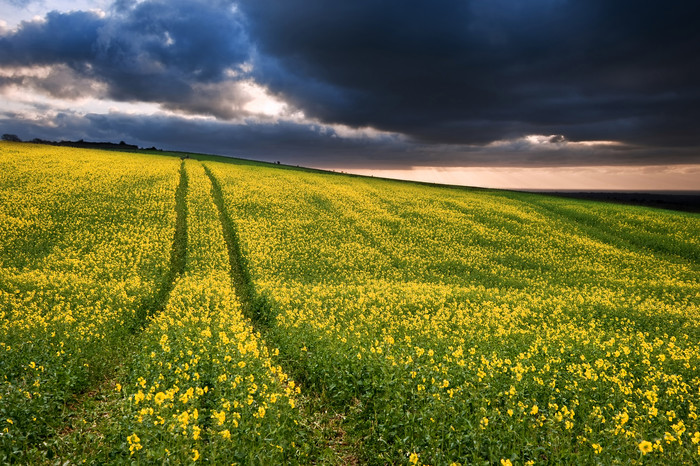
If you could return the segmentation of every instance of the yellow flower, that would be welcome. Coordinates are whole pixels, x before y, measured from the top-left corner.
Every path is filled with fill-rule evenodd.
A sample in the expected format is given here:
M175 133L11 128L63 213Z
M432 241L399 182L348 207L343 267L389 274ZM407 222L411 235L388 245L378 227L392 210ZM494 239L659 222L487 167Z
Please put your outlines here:
M414 465L418 463L419 458L417 453L411 453L410 457L409 458L409 462Z
M181 423L183 430L188 425L190 416L188 411L184 411L178 416L177 417L178 421Z
M593 449L596 454L600 454L602 451L602 447L598 444L596 443L594 443L591 445Z
M513 466L511 460L509 459L501 459L500 462L501 466Z
M537 405L534 405L532 408L530 413L533 415L536 415L539 411L539 409Z
M642 454L645 455L651 452L653 447L652 443L646 440L639 443L638 447Z
M696 431L691 439L694 444L700 443L700 432L698 431Z
M163 403L163 402L167 397L163 392L159 392L155 395L154 399L155 403L159 405Z
M216 419L218 421L218 425L222 425L225 421L226 417L226 413L222 410L223 411L217 412L216 411L212 414L212 418Z
M140 439L135 433L127 437L127 440L130 446L129 448L130 452L130 456L134 454L134 452L138 451L138 450L142 449L142 445L140 443Z
M197 449L192 449L193 457L193 461L197 461L200 457L200 455Z
M489 422L489 420L487 417L483 417L480 422L482 430L483 429L484 429L488 426Z

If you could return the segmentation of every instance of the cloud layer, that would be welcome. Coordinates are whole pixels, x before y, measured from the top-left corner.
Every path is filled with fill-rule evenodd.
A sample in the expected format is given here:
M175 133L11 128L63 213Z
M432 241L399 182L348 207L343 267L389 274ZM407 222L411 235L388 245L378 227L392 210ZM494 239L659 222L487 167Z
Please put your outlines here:
M0 112L1 130L36 137L137 140L145 144L332 166L566 165L696 163L700 161L700 35L695 24L700 8L696 1L680 0L668 7L629 0L576 2L568 0L481 0L420 2L415 0L324 2L312 0L117 0L104 10L47 12L43 18L24 22L0 34L0 92L8 103ZM11 1L17 7L32 3Z
M306 0L243 0L243 9L251 23L250 29L266 59L259 79L320 119L354 125L368 125L409 134L424 141L478 143L533 134L562 134L573 140L619 140L634 144L697 145L700 134L695 128L700 116L699 102L700 54L700 37L697 26L698 2L678 1L670 8L647 2L594 0L583 2L560 0L537 0L522 2L514 0L466 1L439 0L431 3L404 0L337 2L318 2Z
M207 114L226 119L231 118L246 102L244 93L234 84L246 78L241 70L249 59L251 47L242 24L242 19L229 2L170 0L172 1L116 2L110 14L80 11L63 13L55 11L48 13L42 21L24 22L15 32L0 39L0 62L5 67L28 67L45 66L54 67L45 79L29 79L27 83L56 97L76 98L75 91L59 82L69 73L100 84L86 88L80 95L94 95L118 101L157 102L167 107L195 114ZM22 74L14 78L24 84ZM233 74L239 79L234 81L230 79Z

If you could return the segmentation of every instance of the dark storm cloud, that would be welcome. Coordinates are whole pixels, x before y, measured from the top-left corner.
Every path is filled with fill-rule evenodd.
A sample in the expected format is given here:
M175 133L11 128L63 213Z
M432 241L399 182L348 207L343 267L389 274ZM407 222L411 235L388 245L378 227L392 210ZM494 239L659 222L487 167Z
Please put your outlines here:
M0 62L4 65L42 65L58 63L64 63L76 67L83 65L95 59L94 47L98 37L99 29L105 24L95 13L79 12L68 13L50 12L43 21L24 22L17 31L0 39Z
M67 112L47 115L47 121L37 120L21 120L23 115L1 112L0 132L16 134L23 139L37 138L46 140L83 139L97 141L116 141L123 140L145 147L156 146L160 148L197 152L203 152L203 141L206 141L206 151L217 154L270 161L280 160L292 164L334 166L344 166L346 161L354 158L358 163L379 166L390 166L408 150L413 150L410 146L391 138L382 139L342 138L329 127L289 122L244 124L232 124L228 122L196 119L186 119L169 116L137 116L121 114L91 114L83 116Z
M615 139L637 144L668 145L697 145L700 141L697 124L700 119L700 35L697 31L700 7L696 1L654 2L592 0L584 2L561 0L485 0L424 2L413 0L326 2L311 0L243 0L242 5L262 56L258 78L314 116L324 120L401 132L429 142L481 143L528 134L563 134L572 139Z
M207 113L227 118L231 116L229 110L215 105L207 108L198 101L198 85L211 85L229 80L227 73L238 72L241 65L249 59L250 45L242 24L241 15L236 13L229 2L185 1L162 1L152 0L139 3L123 2L114 5L112 13L104 17L89 12L49 13L43 21L23 22L15 32L0 38L0 64L7 66L61 65L69 67L76 75L106 84L105 97L123 101L141 101L163 103L168 106L195 113ZM58 89L47 79L46 90L54 96ZM222 89L217 101L231 100L232 96ZM41 87L42 81L34 79L31 83ZM74 98L71 92L60 97Z

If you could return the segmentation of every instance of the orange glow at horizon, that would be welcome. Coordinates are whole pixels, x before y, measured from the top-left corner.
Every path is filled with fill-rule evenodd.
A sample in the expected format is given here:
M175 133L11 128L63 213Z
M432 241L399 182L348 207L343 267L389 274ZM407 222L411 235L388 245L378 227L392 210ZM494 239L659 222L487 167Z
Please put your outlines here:
M335 169L348 173L370 176L445 184L504 189L539 190L618 190L661 191L665 190L692 191L700 190L700 164L688 165L646 166L599 166L577 167L436 167L416 167L408 169Z

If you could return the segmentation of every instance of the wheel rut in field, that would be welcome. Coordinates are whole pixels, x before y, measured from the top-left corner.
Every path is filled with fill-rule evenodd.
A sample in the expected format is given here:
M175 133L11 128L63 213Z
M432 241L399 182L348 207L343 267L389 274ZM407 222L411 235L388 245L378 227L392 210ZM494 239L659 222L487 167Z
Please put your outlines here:
M184 161L180 165L179 174L179 181L175 193L175 211L176 215L175 228L170 254L169 267L167 272L161 280L154 295L145 299L136 311L136 318L130 329L129 342L124 341L119 347L121 352L130 347L131 340L137 339L147 324L148 318L161 312L166 306L177 279L184 271L186 260L187 238L187 199L188 179ZM111 377L106 377L101 384L108 382ZM118 367L114 367L109 372L115 371ZM89 389L86 393L90 393Z
M183 273L186 264L187 236L187 218L188 214L187 201L188 177L183 160L180 169L180 180L175 194L176 202L175 208L176 212L176 217L175 232L171 251L170 270L166 285L159 296L162 304L166 303L170 293L174 287L174 283L177 277Z
M255 329L267 340L270 335L271 321L269 306L264 298L257 295L241 251L240 240L233 221L226 210L220 183L209 168L203 164L204 169L212 184L212 197L218 210L229 257L231 279L244 316L250 319ZM322 396L317 393L302 392L300 407L306 425L302 427L310 431L314 435L319 448L319 463L351 465L359 464L356 446L347 441L346 433L341 423L346 417L345 413L339 413L324 402ZM284 371L293 376L284 360L280 358L276 362L280 364Z
M222 191L217 179L205 164L204 169L212 184L212 194L214 202L218 210L229 257L230 269L230 274L234 287L235 292L240 302L242 309L244 315L253 321L256 326L265 326L270 322L264 321L262 314L255 304L260 300L256 298L248 272L244 264L244 259L241 252L239 239L236 231L233 227L233 222L227 213L224 204Z

